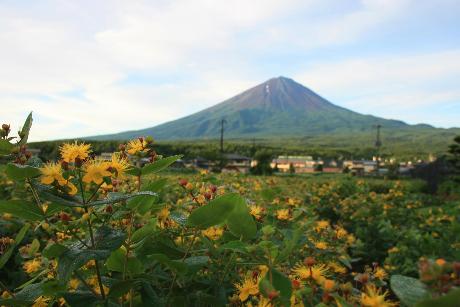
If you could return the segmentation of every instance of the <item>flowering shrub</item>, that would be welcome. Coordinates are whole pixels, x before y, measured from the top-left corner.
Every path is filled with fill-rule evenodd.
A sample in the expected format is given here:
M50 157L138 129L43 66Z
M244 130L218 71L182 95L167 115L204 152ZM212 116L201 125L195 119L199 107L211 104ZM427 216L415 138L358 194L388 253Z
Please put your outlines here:
M369 194L364 183L323 183L310 185L297 178L255 177L211 174L205 171L196 175L183 176L159 174L181 156L161 157L155 153L153 139L147 138L132 140L106 160L93 156L90 146L84 143L66 143L61 146L59 161L43 163L28 153L26 143L32 120L29 116L15 144L9 136L9 127L3 126L0 150L10 161L5 168L6 178L1 179L7 187L1 200L0 277L2 292L1 306L224 306L395 306L399 301L409 306L456 306L459 294L460 264L456 261L421 259L418 268L420 279L399 275L390 276L390 272L404 272L406 266L398 255L403 248L401 236L393 239L374 232L373 223L381 223L380 216L391 223L395 233L407 227L424 230L425 225L415 225L428 217L427 225L436 227L445 244L456 244L453 238L442 234L454 220L445 212L418 216L422 204L403 197L397 185L392 191ZM372 240L383 243L386 252L382 256L373 250ZM414 222L403 227L409 212L415 212Z

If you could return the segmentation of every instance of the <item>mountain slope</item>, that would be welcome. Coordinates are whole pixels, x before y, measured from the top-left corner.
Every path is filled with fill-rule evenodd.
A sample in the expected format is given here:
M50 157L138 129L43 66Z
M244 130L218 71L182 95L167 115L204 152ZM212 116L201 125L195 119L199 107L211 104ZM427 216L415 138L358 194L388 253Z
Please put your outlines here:
M90 139L102 140L115 139L128 139L140 136L150 135L159 140L190 139L200 139L215 138L219 136L221 119L226 119L225 134L227 138L272 137L296 137L315 136L324 134L349 132L358 133L372 130L373 125L380 124L387 130L427 130L434 129L427 125L421 125L411 126L401 121L384 119L369 115L365 115L334 105L309 89L291 79L283 77L277 77L269 80L219 104L188 116L150 128L141 130L124 132L116 134L92 137Z

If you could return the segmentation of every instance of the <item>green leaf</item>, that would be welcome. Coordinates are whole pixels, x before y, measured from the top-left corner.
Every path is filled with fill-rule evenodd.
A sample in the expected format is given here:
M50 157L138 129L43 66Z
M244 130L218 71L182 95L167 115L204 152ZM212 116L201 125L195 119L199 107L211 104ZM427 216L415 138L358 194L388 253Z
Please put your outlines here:
M31 284L25 287L20 291L18 293L17 292L15 297L18 299L29 301L33 302L37 298L43 294L43 289L42 287L43 283L34 283L36 284Z
M20 135L21 139L18 143L18 145L25 145L27 142L32 124L33 120L32 116L32 112L30 112L20 132Z
M182 157L182 155L177 155L165 158L156 161L150 164L145 165L142 169L141 173L144 175L155 173L156 173L165 169L176 161Z
M133 244L137 243L146 238L150 236L154 233L156 228L156 224L151 222L138 229L134 232L131 238L131 240Z
M32 302L32 301L23 300L19 299L0 299L0 306L20 307L25 306L30 306Z
M165 178L164 178L150 182L142 187L142 191L160 192L166 185L167 183L167 179Z
M125 268L126 254L126 250L120 248L112 252L110 256L107 260L106 265L109 270L119 272L124 272ZM129 256L126 263L126 272L133 274L138 274L144 272L144 267L142 263L137 259L133 256Z
M290 300L292 292L292 285L290 279L276 269L272 268L266 274L259 284L259 289L270 289L271 287L280 293L280 299L282 303L286 306L290 306ZM261 292L266 296L268 294L265 290Z
M227 218L227 224L231 233L237 237L241 237L246 240L252 238L256 235L257 229L256 225L253 218L250 213L244 198L237 194L233 195L234 201L234 207L232 211Z
M141 173L141 169L140 168L135 166L132 166L128 168L125 172L127 174L134 176L139 176L143 173Z
M42 221L45 217L43 214L42 210L38 208L36 204L31 202L20 200L0 200L0 212L5 213L9 213L15 217L30 221Z
M230 194L226 194L215 199L211 201L207 204L196 209L191 213L187 221L190 226L193 226L198 228L205 229L211 226L217 225L225 222L227 218L230 214L234 208L236 202L238 202L240 197L237 193L232 193Z
M99 300L100 298L94 295L92 292L88 291L77 291L73 292L67 292L64 296L65 301L70 305L68 306L83 306L87 307L96 306L96 305L101 302Z
M37 251L38 253L38 251L40 247L40 243L37 239L33 239L33 240L30 246L28 253L28 254L31 258Z
M42 250L42 255L48 259L51 259L59 257L59 256L67 250L67 247L63 245L56 243L55 244L51 244L45 247L43 251Z
M449 291L446 295L436 298L427 299L420 302L415 305L417 307L436 307L440 306L445 307L458 307L460 302L460 288L457 288L457 289Z
M156 197L157 195L158 194L150 191L141 191L131 194L118 194L115 196L107 198L103 200L94 201L89 203L87 206L96 206L108 204L111 204L123 201L133 198L143 196Z
M41 173L39 169L38 168L27 165L22 165L14 163L8 163L6 167L5 172L10 179L18 181L27 179L28 178L33 178L39 176Z
M140 290L142 301L142 306L155 307L161 307L166 305L162 302L153 288L150 284L144 281L143 283L142 281L142 289Z
M48 281L47 281L42 284L42 288L43 292L42 295L47 296L59 296L59 294L64 293L66 290L66 285L63 283L61 283L57 280L50 280Z
M0 258L0 270L5 265L11 256L15 248L21 243L30 227L30 225L29 224L25 224L20 230L16 236L14 240L14 243L4 252Z
M0 139L0 155L8 155L10 154L12 150L15 146L9 142L10 141L4 139Z
M59 256L57 272L59 279L65 282L69 280L73 272L85 264L90 260L104 260L111 256L111 252L119 248L125 240L125 234L118 230L110 229L109 227L103 226L98 229L95 234L95 245L94 249L87 249L82 243L77 242L68 247L66 251ZM90 245L87 239L87 245Z
M95 244L96 249L104 250L108 250L112 251L118 249L123 243L126 237L126 234L120 230L113 229L107 226L103 226L98 228L94 236Z
M115 282L110 288L110 290L108 296L111 298L118 298L122 296L132 289L137 287L143 283L139 280L122 280Z
M186 264L188 268L187 272L190 274L194 274L209 263L210 259L208 256L193 256L185 259L184 258L184 263Z
M174 260L170 260L166 255L162 254L154 254L149 256L149 258L153 259L164 265L173 271L178 273L179 274L184 274L187 272L188 268L187 264L184 263L180 261Z
M417 279L410 277L399 275L392 275L390 281L391 288L401 302L408 306L414 306L418 302L430 296L425 285Z
M247 253L247 244L244 243L240 241L231 241L229 242L224 244L219 247L219 249L224 250L230 250L242 253Z
M332 295L338 304L336 304L342 307L352 307L354 306L349 303L342 297L337 294L334 294Z

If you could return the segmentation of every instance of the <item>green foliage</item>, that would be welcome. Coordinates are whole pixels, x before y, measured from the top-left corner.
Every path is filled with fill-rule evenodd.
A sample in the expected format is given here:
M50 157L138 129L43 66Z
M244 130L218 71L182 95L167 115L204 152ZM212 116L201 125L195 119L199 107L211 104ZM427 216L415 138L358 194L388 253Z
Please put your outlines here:
M228 225L230 231L237 237L241 237L245 239L249 239L255 236L256 230L256 226L248 210L245 200L239 195L235 193L230 193L213 200L208 204L197 209L190 215L188 221L189 225L204 229L208 227L225 223Z
M408 306L415 306L417 302L421 301L429 296L429 293L426 286L421 282L417 279L410 277L399 275L393 275L390 280L391 288L396 295L397 295L401 302Z
M28 165L23 165L11 163L9 163L6 167L5 173L13 180L24 180L28 178L32 178L36 177L40 175L40 173L39 169Z

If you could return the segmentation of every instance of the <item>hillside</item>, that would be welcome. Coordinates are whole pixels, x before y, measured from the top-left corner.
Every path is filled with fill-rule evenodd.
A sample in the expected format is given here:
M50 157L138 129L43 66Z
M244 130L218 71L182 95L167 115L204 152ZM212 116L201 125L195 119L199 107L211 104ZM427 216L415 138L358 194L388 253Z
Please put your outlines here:
M289 78L279 77L269 80L214 106L188 116L153 127L135 131L129 131L115 134L90 137L95 140L123 140L148 135L152 135L158 140L213 139L219 137L221 120L226 119L225 134L227 138L243 139L248 138L317 138L322 135L328 137L336 135L346 139L346 135L374 135L373 126L379 124L383 126L383 131L390 134L395 138L401 137L402 142L410 141L413 135L420 142L420 135L424 141L424 136L431 138L439 134L443 140L450 141L459 129L439 129L426 125L409 125L401 121L385 119L369 115L365 115L334 105L311 90Z

